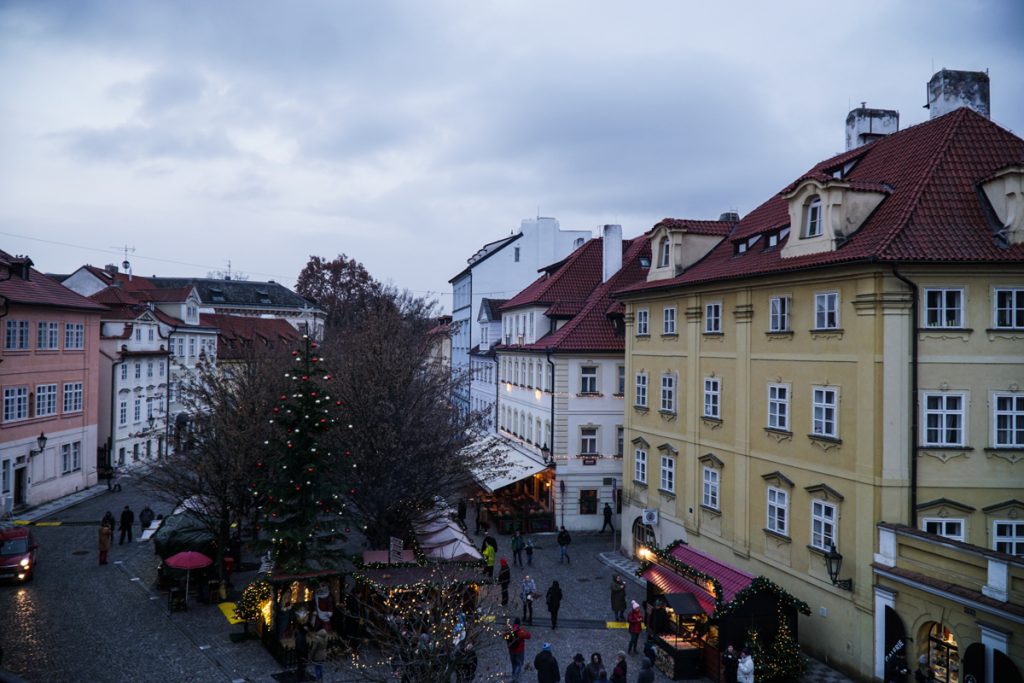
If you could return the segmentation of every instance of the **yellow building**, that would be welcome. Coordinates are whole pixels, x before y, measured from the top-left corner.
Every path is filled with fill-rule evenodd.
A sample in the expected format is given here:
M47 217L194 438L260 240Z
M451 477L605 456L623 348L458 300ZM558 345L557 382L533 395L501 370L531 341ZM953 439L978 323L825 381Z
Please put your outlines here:
M623 523L634 528L623 540L627 553L651 542L663 547L678 538L739 568L769 578L812 606L798 627L804 649L859 680L884 680L886 641L876 615L887 605L907 627L903 648L913 669L920 657L947 682L967 680L942 662L929 639L934 633L956 651L982 642L992 658L1024 659L1024 605L1021 600L1024 535L1024 141L970 109L962 108L821 162L737 223L726 240L710 237L698 221L665 220L650 231L653 261L648 281L618 292L626 307L627 409ZM969 604L927 588L876 575L875 560L886 570L909 560L913 573L939 572L946 582L982 594L985 562L1005 564L1006 587L984 595L999 618L983 615L987 602ZM952 540L958 551L926 562L905 543L881 552L878 535L906 536L921 546ZM843 560L838 574L827 569L828 556Z

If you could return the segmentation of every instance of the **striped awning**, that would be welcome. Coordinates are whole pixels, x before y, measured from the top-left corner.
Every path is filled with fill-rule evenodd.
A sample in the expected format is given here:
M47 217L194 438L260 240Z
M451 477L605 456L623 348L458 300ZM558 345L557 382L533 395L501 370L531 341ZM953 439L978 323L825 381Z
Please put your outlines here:
M708 616L714 614L716 607L714 599L704 591L691 582L665 567L658 565L652 565L642 574L642 578L649 582L666 594L673 594L688 593L693 595Z

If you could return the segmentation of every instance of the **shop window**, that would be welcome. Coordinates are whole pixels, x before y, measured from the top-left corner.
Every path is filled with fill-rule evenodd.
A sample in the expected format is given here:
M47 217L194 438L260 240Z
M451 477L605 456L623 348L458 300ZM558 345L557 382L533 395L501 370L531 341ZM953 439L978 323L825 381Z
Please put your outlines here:
M598 490L580 490L579 503L579 511L581 515L596 515L598 510Z
M936 623L929 629L928 636L927 668L931 675L927 680L939 683L960 683L960 660L957 642L952 632L941 624Z

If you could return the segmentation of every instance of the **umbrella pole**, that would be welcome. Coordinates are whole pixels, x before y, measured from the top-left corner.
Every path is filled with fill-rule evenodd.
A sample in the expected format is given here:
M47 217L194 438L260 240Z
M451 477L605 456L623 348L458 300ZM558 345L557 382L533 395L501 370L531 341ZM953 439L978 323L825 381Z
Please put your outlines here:
M184 602L183 604L187 605L189 586L190 570L187 570L186 577L186 585L184 598Z

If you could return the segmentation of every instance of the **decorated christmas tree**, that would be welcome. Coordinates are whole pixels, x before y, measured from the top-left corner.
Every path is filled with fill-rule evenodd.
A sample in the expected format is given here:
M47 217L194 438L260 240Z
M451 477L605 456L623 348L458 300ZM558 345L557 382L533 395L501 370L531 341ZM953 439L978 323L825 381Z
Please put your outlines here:
M750 629L748 632L748 640L747 647L754 662L755 668L755 681L760 682L766 680L763 675L765 664L765 651L760 639L760 635L757 629Z
M778 680L797 679L806 671L806 662L800 650L800 646L790 631L787 620L783 617L779 623L779 629L769 658L766 663L765 680Z
M280 394L278 406L274 407L271 422L278 427L279 437L268 443L270 455L257 463L258 472L252 485L261 516L261 538L257 546L262 551L270 550L276 571L303 572L336 567L341 557L340 545L345 539L345 495L355 491L338 487L339 473L343 472L346 453L332 451L331 444L339 444L337 414L342 406L323 391L324 383L331 379L323 367L324 359L318 355L316 343L304 336L303 350L293 352L294 366L283 376L288 388Z

